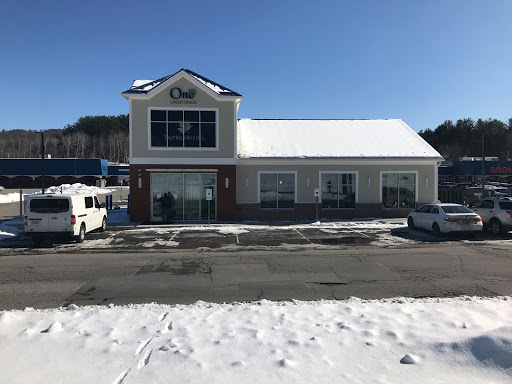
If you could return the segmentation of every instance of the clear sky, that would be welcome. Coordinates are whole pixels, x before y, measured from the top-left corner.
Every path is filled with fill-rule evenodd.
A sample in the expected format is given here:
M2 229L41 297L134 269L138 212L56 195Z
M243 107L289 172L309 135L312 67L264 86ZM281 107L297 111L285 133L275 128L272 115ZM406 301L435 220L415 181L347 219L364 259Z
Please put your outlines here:
M119 93L129 88L133 79L155 79L188 68L244 95L239 112L240 118L401 118L417 131L436 127L445 120L464 118L495 118L505 121L512 116L512 1L455 0L425 1L406 0L294 1L134 1L130 0L116 1L35 1L3 0L0 5L0 77L2 85L0 96L0 129L40 129L61 128L85 115L115 115L128 113L128 103Z

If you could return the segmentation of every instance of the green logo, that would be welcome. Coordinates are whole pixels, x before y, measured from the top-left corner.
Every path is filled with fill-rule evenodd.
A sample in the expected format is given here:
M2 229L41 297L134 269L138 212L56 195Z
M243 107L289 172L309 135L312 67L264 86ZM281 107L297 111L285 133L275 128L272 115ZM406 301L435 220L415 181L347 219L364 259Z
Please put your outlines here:
M190 98L194 98L196 94L196 90L194 89L189 89L188 91Z

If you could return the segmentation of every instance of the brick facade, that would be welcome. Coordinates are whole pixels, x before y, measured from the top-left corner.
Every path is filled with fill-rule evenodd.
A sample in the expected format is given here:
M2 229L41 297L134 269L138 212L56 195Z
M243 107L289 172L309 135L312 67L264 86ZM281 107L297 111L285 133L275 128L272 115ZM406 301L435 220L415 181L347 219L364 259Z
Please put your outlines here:
M313 220L316 218L316 209L315 204L307 203L295 203L295 209L261 209L259 203L253 203L249 204L237 204L237 218L241 221L247 220L262 221L282 221ZM381 203L360 203L353 209L322 209L319 205L318 214L319 219L346 219L376 217L391 218L404 218L414 209L409 209L401 208L397 209L393 208L383 208ZM423 205L417 203L417 207Z
M193 169L198 169L197 173L217 173L217 221L236 221L236 166L232 165L192 165L174 164L170 165L140 164L131 164L130 169L130 221L151 221L151 187L150 183L151 177L151 173L162 173L162 171L148 171L148 169L176 170L176 173L194 173ZM225 179L229 179L227 189ZM139 189L139 177L141 180L141 186Z

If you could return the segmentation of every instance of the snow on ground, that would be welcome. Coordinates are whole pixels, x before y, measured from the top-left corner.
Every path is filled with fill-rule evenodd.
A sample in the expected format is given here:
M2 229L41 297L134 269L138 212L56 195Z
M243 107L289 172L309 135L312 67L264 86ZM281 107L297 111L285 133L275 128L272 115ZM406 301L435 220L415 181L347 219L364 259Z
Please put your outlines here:
M0 223L0 240L11 238L16 236L21 232L24 230L19 228L20 223L22 226L24 222L19 219L15 219L7 221L1 222Z
M57 186L53 186L45 189L45 193L61 193L70 194L85 194L89 193L100 194L106 194L114 192L122 187L119 186L112 189L112 188L89 186L79 183L73 184L64 184ZM0 194L0 204L5 203L19 202L19 192L12 192L14 193ZM22 197L23 201L28 194L23 194ZM41 194L41 192L36 192L33 194Z
M14 193L0 194L0 204L5 203L19 202L20 196L19 192L12 192ZM22 194L22 200L24 200L24 198L26 195L27 194Z
M172 306L155 304L80 308L74 305L54 310L5 311L0 314L0 381L9 383L51 382L100 383L249 383L510 383L512 379L512 297L488 298L462 297L447 299L416 299L361 300L305 302L270 302L265 300L255 303L211 304L200 302L187 306L180 305Z

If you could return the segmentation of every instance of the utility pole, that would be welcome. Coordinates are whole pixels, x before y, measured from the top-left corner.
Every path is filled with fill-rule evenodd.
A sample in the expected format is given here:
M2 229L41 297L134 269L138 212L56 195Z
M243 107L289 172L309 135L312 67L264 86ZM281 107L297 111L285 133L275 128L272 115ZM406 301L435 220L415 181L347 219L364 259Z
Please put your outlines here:
M485 163L484 144L484 133L482 133L482 164L481 162L482 167L481 172L482 170L482 198L486 197L485 196Z
M44 155L45 151L44 140L44 135L42 130L37 132L41 134L41 182L42 194L46 193L45 192L44 183L44 176L45 171L44 164Z
M75 185L77 182L77 176L76 163L77 151L79 146L77 145L72 145L71 148L74 148L74 181Z

